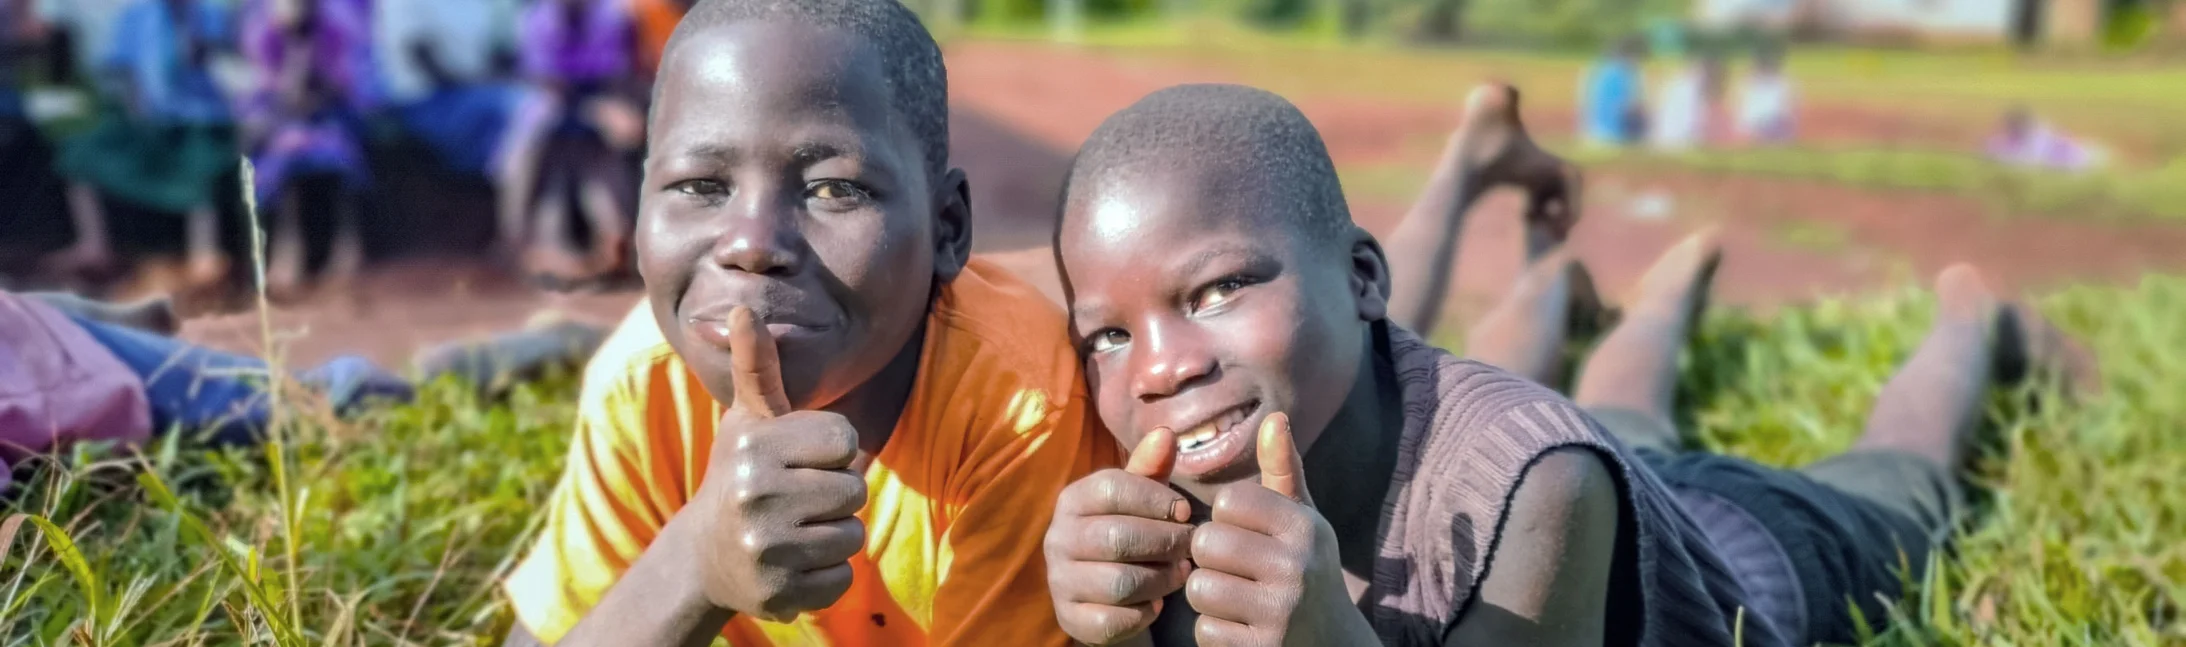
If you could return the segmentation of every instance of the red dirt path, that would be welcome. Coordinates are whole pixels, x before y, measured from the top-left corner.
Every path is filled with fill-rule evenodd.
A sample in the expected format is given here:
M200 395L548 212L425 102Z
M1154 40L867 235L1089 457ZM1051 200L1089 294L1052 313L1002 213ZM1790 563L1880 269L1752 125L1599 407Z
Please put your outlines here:
M1701 222L1720 223L1729 252L1717 286L1719 303L1766 306L1823 294L1869 289L1930 274L1948 262L1975 261L2004 289L2016 290L2077 281L2129 282L2145 271L2186 269L2186 227L2084 223L2055 219L1995 219L1977 201L1953 196L1876 192L1818 183L1667 171L1599 173L1589 182L1588 212L1572 243L1609 295L1621 294L1658 252ZM973 43L950 47L955 154L973 181L976 248L1060 296L1046 245L1057 190L1071 150L1106 116L1150 91L1175 83L1232 80L1221 70L1110 60L1088 51L1034 45ZM286 356L295 362L318 361L340 352L357 352L397 366L422 344L519 325L540 307L556 307L596 321L610 322L636 302L635 292L573 296L539 295L479 262L426 260L375 269L355 290L363 305L344 298L276 311L274 328L287 332ZM1322 131L1338 164L1430 162L1432 146L1455 121L1450 108L1390 105L1340 97L1302 97L1297 100ZM1515 200L1498 196L1476 212L1463 241L1457 304L1474 309L1498 294L1518 268ZM1865 115L1823 118L1818 131L1833 138L1893 133L1919 139L1959 136L1954 132ZM193 320L185 336L226 348L258 350L257 316L245 314ZM1360 200L1353 204L1356 217L1371 230L1385 233L1403 213L1404 204ZM1781 240L1792 225L1835 233L1831 245L1794 245ZM1569 122L1568 115L1529 111L1529 122L1552 128ZM1667 215L1650 218L1643 197L1667 204Z

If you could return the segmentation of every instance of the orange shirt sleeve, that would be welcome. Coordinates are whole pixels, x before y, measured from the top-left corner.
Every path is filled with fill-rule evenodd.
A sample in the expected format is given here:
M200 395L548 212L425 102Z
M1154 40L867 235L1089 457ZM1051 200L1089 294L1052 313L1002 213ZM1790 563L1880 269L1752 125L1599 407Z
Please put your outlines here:
M687 498L684 457L692 417L676 394L696 386L681 378L681 364L666 360L665 346L629 348L624 330L619 330L589 368L580 400L579 420L562 475L546 504L547 520L531 549L503 584L520 622L535 636L550 644L560 640L605 594L650 543ZM651 327L650 317L639 317L638 323Z

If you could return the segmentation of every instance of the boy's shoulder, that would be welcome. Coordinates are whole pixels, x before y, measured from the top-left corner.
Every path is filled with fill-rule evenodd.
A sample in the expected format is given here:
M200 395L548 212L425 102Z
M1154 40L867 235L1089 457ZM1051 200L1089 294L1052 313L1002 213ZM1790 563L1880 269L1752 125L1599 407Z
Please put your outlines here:
M1500 421L1524 411L1550 411L1582 416L1578 407L1562 394L1525 378L1484 363L1460 357L1444 349L1432 345L1409 332L1391 326L1390 347L1398 384L1402 390L1407 421L1433 425L1429 431L1471 428Z
M929 349L945 352L952 367L934 364L934 357L927 360L929 367L978 371L995 370L1006 372L1025 387L1063 391L1049 394L1051 399L1073 397L1082 386L1079 359L1068 338L1068 325L1060 306L1005 268L984 259L974 258L963 271L937 293L929 318Z

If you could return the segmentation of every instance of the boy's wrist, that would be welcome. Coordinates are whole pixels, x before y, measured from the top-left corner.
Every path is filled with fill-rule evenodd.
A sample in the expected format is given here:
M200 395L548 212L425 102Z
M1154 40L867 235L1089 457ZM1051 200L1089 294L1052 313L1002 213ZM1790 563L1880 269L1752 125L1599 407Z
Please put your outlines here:
M678 566L673 573L662 574L668 581L661 582L679 607L690 612L721 616L724 624L736 611L716 600L712 592L715 583L708 581L709 574L703 567L703 552L709 548L707 533L698 532L707 526L687 514L678 514L664 526L662 534L654 544L672 550L672 559L666 561ZM685 511L697 511L704 506L686 506Z

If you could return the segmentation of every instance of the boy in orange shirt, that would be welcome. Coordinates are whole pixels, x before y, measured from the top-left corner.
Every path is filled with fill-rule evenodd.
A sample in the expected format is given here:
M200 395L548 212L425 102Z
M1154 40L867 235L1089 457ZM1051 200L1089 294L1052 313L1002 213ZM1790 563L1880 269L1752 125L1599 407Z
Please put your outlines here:
M1093 417L1061 312L1038 292L991 265L969 259L971 219L964 174L948 166L945 75L939 49L908 10L892 0L705 0L679 27L664 56L653 112L636 244L650 304L631 314L588 367L576 436L542 536L504 585L521 621L512 644L705 644L718 634L736 645L1066 645L1048 604L1040 542L1057 495L1069 481L1120 461L1120 450Z

